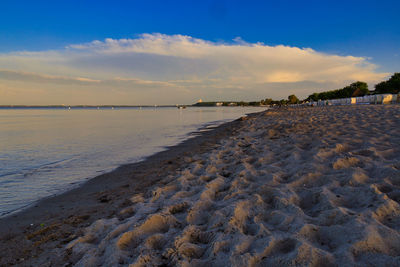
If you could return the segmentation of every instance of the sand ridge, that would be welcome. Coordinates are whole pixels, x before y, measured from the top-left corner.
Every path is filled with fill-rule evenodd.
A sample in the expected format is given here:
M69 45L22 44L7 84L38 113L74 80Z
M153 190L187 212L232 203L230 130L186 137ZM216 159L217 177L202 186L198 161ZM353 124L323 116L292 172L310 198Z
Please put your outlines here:
M73 266L156 266L160 265L201 266L287 266L400 265L400 105L388 106L356 106L309 108L291 108L277 111L271 110L243 121L242 126L205 153L185 158L185 163L177 173L165 177L150 190L132 196L129 206L117 212L124 217L98 220L84 230L83 235L67 244L68 260Z

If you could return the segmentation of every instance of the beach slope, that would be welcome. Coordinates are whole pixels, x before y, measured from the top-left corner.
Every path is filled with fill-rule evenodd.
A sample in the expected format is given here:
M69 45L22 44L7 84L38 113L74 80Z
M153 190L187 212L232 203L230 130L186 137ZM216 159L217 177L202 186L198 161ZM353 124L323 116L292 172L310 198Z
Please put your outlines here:
M355 266L400 266L400 105L364 105L274 109L252 115L219 128L180 150L173 150L144 164L140 174L130 167L98 180L99 186L88 192L80 191L82 195L93 197L82 200L68 210L76 213L63 221L50 216L46 226L24 229L24 243L29 251L25 256L2 251L2 264L12 263L22 265L38 264L82 266L175 266ZM1 249L14 244L22 238L23 222L12 230L17 234L2 237ZM77 221L75 227L68 219ZM18 219L8 218L8 223ZM99 212L98 207L103 207L103 213ZM110 188L102 188L108 183Z

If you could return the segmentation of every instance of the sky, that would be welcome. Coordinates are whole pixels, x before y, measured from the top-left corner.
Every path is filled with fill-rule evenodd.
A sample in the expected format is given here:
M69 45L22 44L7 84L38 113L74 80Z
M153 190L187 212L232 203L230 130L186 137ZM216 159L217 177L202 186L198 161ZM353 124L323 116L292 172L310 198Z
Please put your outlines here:
M191 104L201 98L205 101L240 100L249 101L269 98L278 99L285 98L292 93L303 99L313 92L337 89L358 80L368 82L371 91L375 84L400 71L400 1L238 1L218 1L214 0L192 1L129 1L125 0L103 1L42 1L2 0L0 7L0 105L101 104L139 105L144 104Z

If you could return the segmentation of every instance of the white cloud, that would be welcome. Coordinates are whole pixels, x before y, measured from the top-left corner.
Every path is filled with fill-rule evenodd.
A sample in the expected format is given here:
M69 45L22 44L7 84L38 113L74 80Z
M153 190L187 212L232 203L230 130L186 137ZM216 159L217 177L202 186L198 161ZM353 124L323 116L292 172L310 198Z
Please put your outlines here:
M6 80L17 81L33 82L40 83L46 83L69 84L74 84L85 85L98 84L102 81L88 78L78 77L55 76L51 75L33 73L27 72L7 70L0 70L0 79Z
M0 84L12 86L36 87L32 84L42 83L51 90L51 84L62 86L65 94L78 92L68 88L68 85L79 86L82 96L89 97L84 91L95 91L97 87L106 95L109 87L109 94L114 94L115 101L119 101L115 96L122 92L125 98L120 100L125 102L127 97L132 96L132 104L139 104L150 99L154 103L190 103L199 98L210 100L235 99L251 100L268 97L282 98L293 92L302 97L318 90L335 89L348 83L358 80L374 83L384 78L388 74L376 72L376 66L365 57L341 56L321 53L309 48L299 48L280 45L276 46L269 46L262 43L248 43L237 37L232 43L217 43L181 35L144 34L132 39L109 39L82 44L71 45L62 50L38 52L19 52L0 54ZM51 92L52 98L47 101L56 101L57 95ZM96 95L89 95L91 101L96 101ZM7 99L3 97L0 104L6 104ZM160 96L167 95L170 102ZM154 95L151 99L149 92Z
M103 80L93 79L82 77L56 76L52 75L40 74L28 72L15 71L7 70L0 70L0 79L6 80L17 81L29 82L42 83L49 83L69 85L87 85L104 86L115 85L113 86L122 85L135 85L155 87L162 87L177 86L173 84L168 82L153 81L137 79L116 77L112 79L108 79Z

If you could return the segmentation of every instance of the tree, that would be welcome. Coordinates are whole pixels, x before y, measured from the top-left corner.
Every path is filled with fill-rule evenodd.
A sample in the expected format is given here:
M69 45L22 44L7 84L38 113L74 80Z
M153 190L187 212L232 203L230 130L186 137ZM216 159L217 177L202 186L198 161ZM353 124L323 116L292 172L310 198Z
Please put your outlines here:
M368 87L367 83L358 81L354 83L347 87L350 87L349 94L351 91L351 97L363 96L369 93ZM346 86L344 89L347 88Z
M289 95L288 98L288 104L297 104L299 103L299 99L293 94L291 95Z
M317 101L319 98L318 99L319 95L318 93L313 93L313 94L309 96L306 100L308 100Z
M314 93L307 98L306 100L314 100L312 101L323 100L336 99L363 96L369 93L368 87L367 83L359 81L357 81L341 89L334 90L318 93Z
M375 84L375 89L374 93L378 94L382 94L389 93L396 94L400 92L400 73L394 73L389 80L381 82L376 85Z
M263 104L267 105L271 105L273 101L271 98L266 98L263 102Z
M287 105L288 101L289 100L282 99L280 100L278 105Z

